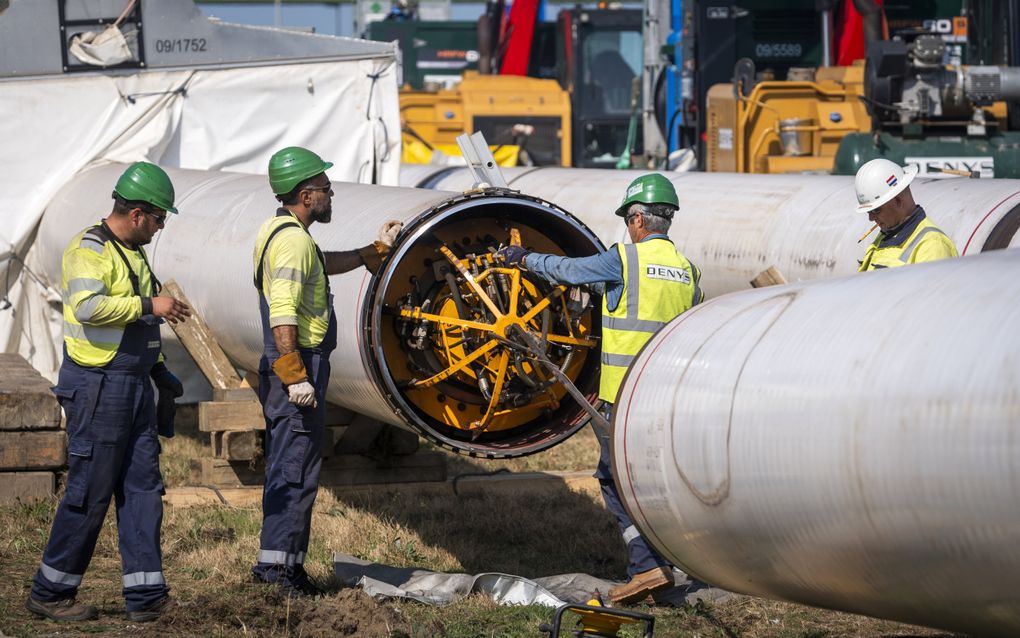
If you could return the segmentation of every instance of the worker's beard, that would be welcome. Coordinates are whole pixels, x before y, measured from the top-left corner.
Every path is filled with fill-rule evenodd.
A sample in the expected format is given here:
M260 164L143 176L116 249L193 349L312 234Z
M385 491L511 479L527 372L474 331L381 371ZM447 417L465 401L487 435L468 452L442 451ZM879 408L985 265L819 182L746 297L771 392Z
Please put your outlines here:
M331 221L332 214L331 201L327 200L325 204L320 207L314 207L309 211L313 221L326 224Z

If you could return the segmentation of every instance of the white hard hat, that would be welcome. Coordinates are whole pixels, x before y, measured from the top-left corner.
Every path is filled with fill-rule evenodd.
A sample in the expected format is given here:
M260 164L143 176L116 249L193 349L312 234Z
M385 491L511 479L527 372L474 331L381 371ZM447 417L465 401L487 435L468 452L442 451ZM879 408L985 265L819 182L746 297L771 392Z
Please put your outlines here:
M891 200L908 187L918 171L917 166L908 166L904 168L889 160L882 158L878 158L867 162L858 170L855 180L855 189L859 205L857 211L867 213L877 208Z

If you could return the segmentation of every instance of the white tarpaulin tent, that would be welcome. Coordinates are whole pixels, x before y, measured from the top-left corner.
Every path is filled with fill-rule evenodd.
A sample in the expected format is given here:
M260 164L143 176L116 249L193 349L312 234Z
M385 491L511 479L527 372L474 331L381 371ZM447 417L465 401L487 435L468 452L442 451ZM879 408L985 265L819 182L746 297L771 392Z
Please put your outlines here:
M338 55L323 55L323 36L295 33L286 36L292 50L302 38L314 38L315 58L280 61L235 61L160 70L129 70L0 78L0 139L5 140L0 155L0 208L5 222L0 226L0 293L6 294L0 312L0 341L3 351L21 353L41 372L53 378L60 362L61 333L59 281L47 281L34 266L32 246L37 225L52 195L81 169L99 162L147 160L170 167L232 171L265 174L270 154L287 145L308 146L335 164L329 172L331 180L396 184L399 167L398 54L392 45L330 37ZM0 38L9 37L3 23L23 15L15 10L29 3L16 1L0 17ZM154 13L178 2L144 3ZM96 209L96 221L110 212ZM80 228L67 228L68 240ZM353 53L342 54L346 42Z

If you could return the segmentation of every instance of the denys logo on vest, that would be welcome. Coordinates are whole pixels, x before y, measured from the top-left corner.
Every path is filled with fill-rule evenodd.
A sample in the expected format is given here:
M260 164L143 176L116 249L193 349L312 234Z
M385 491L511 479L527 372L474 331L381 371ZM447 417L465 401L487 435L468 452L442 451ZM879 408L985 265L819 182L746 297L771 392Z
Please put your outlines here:
M655 279L666 280L684 284L691 284L691 276L689 272L682 268L673 267L651 264L645 266L645 273L647 277Z

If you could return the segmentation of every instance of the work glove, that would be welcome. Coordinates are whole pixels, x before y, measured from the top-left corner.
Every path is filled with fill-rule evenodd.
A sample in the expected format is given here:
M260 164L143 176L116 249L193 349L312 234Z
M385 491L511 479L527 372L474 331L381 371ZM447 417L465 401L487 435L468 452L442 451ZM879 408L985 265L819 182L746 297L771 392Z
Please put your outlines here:
M503 259L507 265L523 267L524 257L533 252L517 245L509 245L501 248L495 253L497 257Z
M380 227L378 237L378 241L384 244L391 248L403 226L402 222L395 220L389 220Z
M286 354L282 355L273 362L271 366L274 372L285 386L289 386L295 384L308 381L308 376L302 359L299 351L293 351Z
M272 369L287 389L289 401L301 407L316 407L315 392L314 387L310 384L304 364L299 351L293 351L277 358L272 364Z
M175 399L181 397L184 392L183 385L180 381L166 366L163 362L159 362L150 370L150 375L158 391L158 396L156 408L157 426L158 435L171 439L174 435L174 423L176 408Z
M315 396L315 388L307 381L303 381L299 383L287 386L288 396L290 402L300 407L316 407L317 403Z
M390 246L377 239L376 241L358 250L358 254L368 271L375 275L378 273L390 251Z

